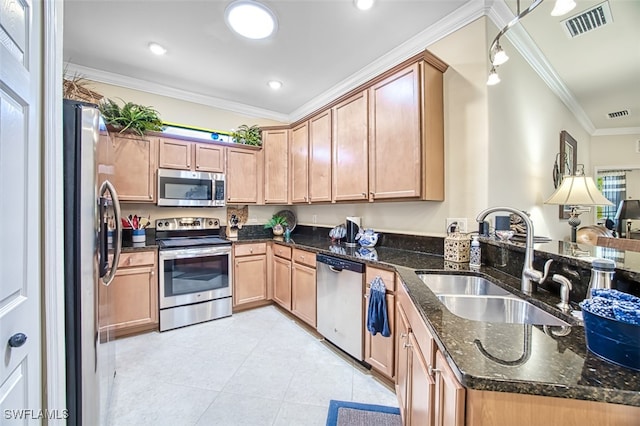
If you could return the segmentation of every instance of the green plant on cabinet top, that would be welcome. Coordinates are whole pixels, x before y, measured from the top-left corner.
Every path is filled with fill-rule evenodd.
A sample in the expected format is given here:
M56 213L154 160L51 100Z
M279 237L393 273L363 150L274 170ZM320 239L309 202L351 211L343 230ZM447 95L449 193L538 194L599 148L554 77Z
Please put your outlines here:
M260 128L256 125L248 126L244 124L239 126L237 130L232 133L232 138L235 143L256 146L262 146L262 132Z
M162 122L157 111L151 107L144 106L128 102L121 107L114 100L108 99L99 105L99 109L103 116L107 125L111 126L120 133L130 132L134 132L142 136L149 131L162 131Z

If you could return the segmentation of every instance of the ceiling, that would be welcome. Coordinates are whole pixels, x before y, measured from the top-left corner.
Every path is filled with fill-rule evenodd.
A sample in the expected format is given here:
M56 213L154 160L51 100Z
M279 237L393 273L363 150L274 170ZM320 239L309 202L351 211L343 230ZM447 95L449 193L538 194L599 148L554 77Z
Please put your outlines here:
M577 0L577 7L567 15L559 18L549 16L555 2L545 1L532 12L521 20L521 24L542 52L563 83L584 111L600 134L615 133L614 129L625 129L629 132L640 133L640 24L640 2L636 0L608 0L613 19L611 23L574 38L568 36L560 22L604 2L604 0ZM607 118L607 113L628 110L629 116L612 119ZM506 1L512 10L516 11L516 0ZM526 0L520 3L522 8L529 6Z
M279 30L275 35L265 40L246 40L232 32L224 22L224 10L232 0L66 0L64 6L64 60L90 78L100 72L166 88L167 92L191 93L201 97L226 101L251 108L267 117L292 117L307 105L357 74L402 44L434 27L436 23L462 6L478 8L479 0L378 0L370 11L361 11L355 8L352 0L262 0L277 14ZM546 0L521 23L568 91L568 97L575 100L593 125L592 129L640 128L640 25L640 2L633 0L610 0L614 23L574 39L568 39L558 22L562 19L549 17L553 1ZM169 50L165 56L159 57L150 53L146 46L153 40ZM629 108L631 115L615 120L606 119L606 113ZM577 0L578 6L569 16L602 1ZM278 91L271 90L266 83L274 78L285 85ZM507 5L516 10L516 0L506 0ZM523 7L528 7L529 1L522 0Z

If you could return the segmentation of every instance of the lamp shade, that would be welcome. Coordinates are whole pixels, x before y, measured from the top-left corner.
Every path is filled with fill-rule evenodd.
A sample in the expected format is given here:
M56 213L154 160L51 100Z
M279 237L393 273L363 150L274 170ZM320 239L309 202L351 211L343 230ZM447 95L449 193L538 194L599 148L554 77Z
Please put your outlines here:
M640 200L622 200L619 206L616 214L615 219L619 220L620 219L640 219Z
M584 205L588 206L605 205L613 205L613 203L603 196L597 188L592 178L583 175L565 176L561 184L551 196L545 202L545 204L570 205L571 206Z

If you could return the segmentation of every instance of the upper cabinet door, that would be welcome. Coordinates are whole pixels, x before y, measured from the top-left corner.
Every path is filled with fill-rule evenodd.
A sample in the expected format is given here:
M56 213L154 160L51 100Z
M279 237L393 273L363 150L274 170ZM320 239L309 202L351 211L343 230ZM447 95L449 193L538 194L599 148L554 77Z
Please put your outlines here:
M114 173L112 182L117 190L120 201L151 202L155 202L155 197L157 161L157 138L140 137L125 135L114 135L112 139L114 158Z
M195 170L201 172L224 173L225 157L225 151L224 147L210 144L196 143L194 144L195 156Z
M288 171L288 157L289 153L288 144L288 129L280 130L268 130L263 132L264 167L265 185L264 189L265 203L270 204L286 204L289 202Z
M371 199L408 198L419 198L421 193L421 149L419 64L415 64L390 76L369 89L370 100L369 115L369 182Z
M230 203L251 203L256 204L258 200L258 189L259 155L258 151L241 148L228 148L227 155L227 201Z
M309 119L309 202L331 202L332 173L332 129L331 108Z
M308 203L308 176L309 154L309 128L308 121L292 129L291 136L291 199L292 203Z
M368 91L363 91L333 107L333 150L332 177L333 201L367 200L368 197Z
M159 167L162 168L178 169L183 170L190 170L192 165L192 143L185 141L161 138L160 137L159 148Z

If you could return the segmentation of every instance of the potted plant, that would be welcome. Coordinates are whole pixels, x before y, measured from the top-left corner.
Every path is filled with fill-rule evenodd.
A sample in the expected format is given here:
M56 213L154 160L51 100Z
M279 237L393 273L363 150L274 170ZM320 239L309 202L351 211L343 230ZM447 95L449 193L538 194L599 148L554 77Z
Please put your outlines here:
M99 108L105 120L106 124L120 133L130 132L134 132L142 136L149 131L162 131L162 122L157 111L151 107L135 104L131 102L126 103L121 107L114 100L108 99L100 103Z
M264 229L271 228L275 236L280 236L284 233L284 229L288 224L285 217L277 215L275 215L264 225Z
M250 145L255 146L262 146L262 138L261 140L262 133L261 129L256 125L248 126L243 124L239 126L237 130L232 133L232 138L235 143Z

